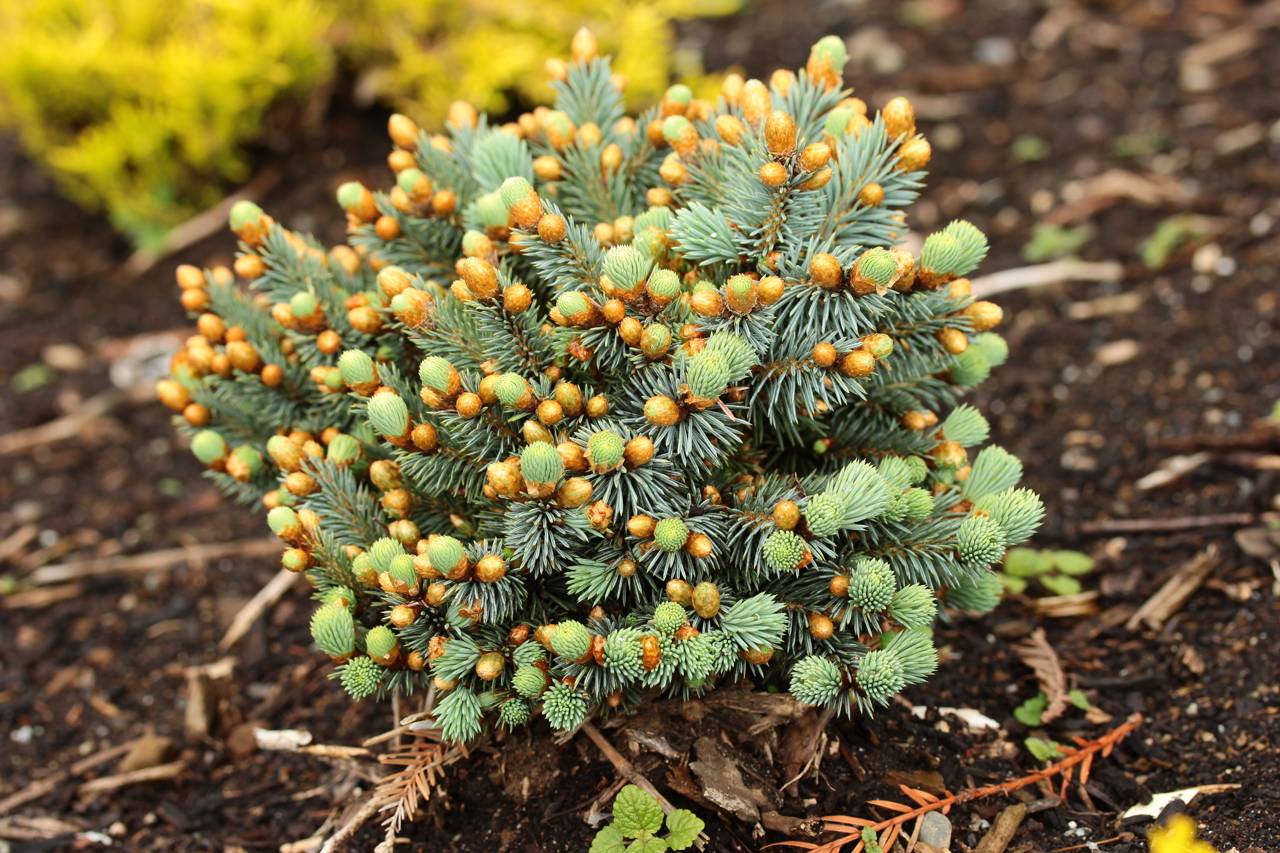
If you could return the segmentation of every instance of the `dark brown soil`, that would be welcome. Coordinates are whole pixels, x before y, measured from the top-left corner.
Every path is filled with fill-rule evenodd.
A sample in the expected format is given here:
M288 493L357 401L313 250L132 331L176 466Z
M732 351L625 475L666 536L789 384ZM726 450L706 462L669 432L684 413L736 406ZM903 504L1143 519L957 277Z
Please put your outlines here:
M1280 621L1273 562L1245 555L1222 524L1175 534L1095 535L1087 524L1106 518L1178 518L1276 511L1275 444L1223 450L1181 482L1143 493L1134 484L1176 451L1205 449L1203 437L1251 436L1280 396L1280 241L1280 90L1274 7L1233 2L1061 4L890 2L808 4L762 0L749 16L685 26L684 39L705 46L708 65L739 64L755 75L798 59L821 33L864 34L846 78L872 103L912 92L935 150L931 182L912 219L921 230L964 215L993 237L986 271L1016 267L1035 223L1052 219L1094 227L1081 257L1126 265L1122 282L1056 286L1001 295L1012 357L974 400L992 418L994 439L1019 455L1050 510L1038 544L1091 551L1099 560L1100 616L1046 620L1023 601L1010 601L985 622L957 622L941 629L946 661L934 680L907 693L909 703L978 709L1001 723L1001 732L975 736L953 719L917 719L901 706L869 719L833 724L820 776L793 785L778 810L785 815L870 814L866 799L895 794L894 779L958 789L1022 775L1036 767L1012 709L1036 692L1035 678L1012 651L1013 642L1043 624L1069 675L1116 723L1137 710L1147 721L1111 758L1096 764L1088 795L1028 817L1010 849L1142 850L1143 825L1118 826L1117 813L1148 795L1206 783L1238 783L1240 788L1198 799L1189 809L1218 849L1280 849ZM0 818L0 839L13 832L13 815L64 820L29 849L61 849L76 844L74 832L102 831L126 849L270 849L311 836L334 807L335 767L314 758L252 750L249 724L310 730L319 743L352 744L390 727L385 709L350 704L323 676L306 634L307 598L299 588L274 607L234 651L235 669L210 738L185 737L186 667L218 660L217 643L234 612L275 572L271 558L186 563L140 575L85 579L71 597L37 606L2 597L6 641L0 647L0 800L86 756L150 730L172 737L187 768L174 780L82 798L71 780ZM0 434L62 417L111 387L107 363L139 335L182 328L168 261L139 277L120 274L128 249L101 221L55 198L47 181L4 140L0 159ZM260 537L260 517L220 501L174 436L162 408L142 400L120 403L76 438L0 459L0 543L32 536L0 569L18 581L42 561ZM409 832L416 850L584 850L592 834L582 816L616 776L584 737L557 752L542 730L489 748L449 772L437 805ZM284 174L264 206L296 227L340 237L331 190L350 175L382 182L381 117L336 104L323 133L302 135L289 157L263 156ZM1177 567L1211 544L1222 553L1213 575L1159 631L1125 629L1123 622ZM684 796L686 772L649 754L632 759L676 800L707 818L715 849L746 850L783 835L753 836L751 827ZM1166 217L1188 211L1203 217L1204 237L1154 272L1143 268L1138 247ZM1096 202L1094 177L1114 168L1170 189L1163 200ZM668 707L670 742L682 750L698 735L735 735L718 715ZM954 850L970 849L1006 801L993 800L953 810ZM785 783L770 736L739 745L751 779L768 788ZM1048 728L1049 738L1096 737L1108 728L1072 712ZM194 262L229 258L233 241L222 233L183 253ZM1227 46L1204 71L1193 45ZM380 835L373 826L358 837L356 849L371 849ZM115 772L111 763L82 778Z

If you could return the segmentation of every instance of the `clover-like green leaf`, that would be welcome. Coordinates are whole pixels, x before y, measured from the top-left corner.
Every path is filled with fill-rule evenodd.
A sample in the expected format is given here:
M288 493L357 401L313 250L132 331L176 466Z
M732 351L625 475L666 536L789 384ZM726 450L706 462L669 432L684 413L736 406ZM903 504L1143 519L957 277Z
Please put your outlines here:
M1074 595L1082 592L1082 585L1075 578L1065 575L1042 575L1038 579L1042 586L1050 592L1056 595Z
M1094 560L1082 552L1070 550L1060 550L1052 552L1053 562L1059 572L1073 576L1087 574L1093 570L1095 565Z
M1067 697L1071 704L1081 710L1087 710L1092 706L1084 692L1078 689L1074 689L1068 692Z
M1044 574L1053 568L1053 562L1043 551L1035 549L1022 547L1010 549L1005 556L1004 565L1004 572L1014 577L1026 578Z
M613 806L614 826L626 837L635 837L644 833L655 834L661 829L664 815L660 806L654 797L634 784L623 787L616 797Z
M1001 572L997 576L1007 592L1016 595L1024 593L1028 585L1028 580L1024 578L1014 576Z
M1042 692L1020 704L1013 712L1015 719L1029 727L1034 728L1042 725L1042 716L1048 704L1047 696Z
M668 814L666 820L668 834L666 840L671 849L677 851L686 849L693 845L705 826L703 821L690 811L683 809L678 809Z
M600 829L592 841L589 853L625 853L627 846L625 838L615 825L611 824Z

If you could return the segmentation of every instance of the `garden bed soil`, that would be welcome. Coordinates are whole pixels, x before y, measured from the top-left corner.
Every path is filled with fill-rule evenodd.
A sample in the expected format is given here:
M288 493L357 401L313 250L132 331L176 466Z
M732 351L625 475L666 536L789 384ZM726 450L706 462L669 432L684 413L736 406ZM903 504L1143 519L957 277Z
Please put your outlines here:
M681 38L704 46L708 66L740 65L754 75L801 59L819 34L857 34L846 79L873 103L911 92L935 149L929 184L910 221L922 231L964 215L992 236L986 271L1014 268L1038 221L1091 226L1081 257L1124 264L1122 281L1021 290L1001 296L1012 357L973 399L992 419L993 439L1019 455L1049 511L1037 544L1088 551L1099 561L1086 586L1099 591L1097 617L1049 618L1036 614L1033 598L1010 600L985 621L954 620L938 631L944 662L930 683L906 691L907 704L975 709L1001 723L998 732L975 733L933 709L920 719L903 706L828 727L821 765L775 800L793 723L744 739L739 718L695 703L666 705L624 725L660 728L677 755L712 749L717 739L781 815L872 814L866 800L896 794L896 782L953 791L1019 776L1037 768L1011 711L1038 688L1012 646L1041 625L1071 680L1113 723L1071 712L1047 727L1046 738L1095 737L1137 711L1145 721L1108 759L1095 762L1088 803L1073 791L1061 808L1032 807L1009 850L1143 850L1144 824L1119 824L1116 814L1149 795L1213 782L1239 785L1188 807L1217 848L1280 850L1280 623L1273 551L1236 544L1242 518L1276 511L1275 436L1258 425L1280 396L1278 92L1274 8L1217 0L1196 3L1040 4L930 2L823 4L805 13L796 3L763 0L746 16L685 26ZM272 849L308 837L356 792L334 793L341 767L312 756L257 750L252 728L305 729L321 744L354 744L391 726L387 709L347 701L309 645L307 593L295 586L229 654L235 669L216 694L209 734L189 733L190 668L224 658L216 645L234 614L276 571L272 557L176 561L154 571L86 577L43 594L21 584L36 565L71 558L262 538L261 516L222 502L173 434L166 411L144 398L118 400L74 436L0 458L0 552L10 594L1 599L6 640L0 648L0 800L52 778L45 794L0 814L0 834L24 850L92 846L91 831L123 849ZM102 220L70 207L7 138L0 151L0 435L47 423L112 390L110 359L138 364L139 336L183 329L169 259L139 276L121 271L130 252ZM617 779L614 770L582 735L558 750L538 725L451 767L424 818L406 830L414 850L585 850L592 834L583 816ZM287 157L265 152L261 159L284 174L263 205L292 226L341 238L332 189L349 176L384 183L382 117L336 102L322 134L300 134ZM624 730L602 728L670 798L705 817L714 850L751 850L787 834L754 828L707 804L684 761L628 752ZM66 780L56 775L83 759L148 732L173 739L165 760L184 762L173 779L86 794L79 783L116 772L115 761ZM1208 546L1220 555L1208 578L1158 630L1123 623L1171 575ZM1156 271L1143 268L1137 247L1171 214L1194 213L1202 236ZM971 849L1007 801L999 798L953 809L953 850ZM1099 519L1193 519L1228 514L1234 519L1178 532L1097 533ZM1173 484L1142 492L1135 484L1177 452L1204 452L1209 459ZM234 243L222 232L183 252L185 261L229 260ZM381 836L375 824L358 834L355 849L371 849Z

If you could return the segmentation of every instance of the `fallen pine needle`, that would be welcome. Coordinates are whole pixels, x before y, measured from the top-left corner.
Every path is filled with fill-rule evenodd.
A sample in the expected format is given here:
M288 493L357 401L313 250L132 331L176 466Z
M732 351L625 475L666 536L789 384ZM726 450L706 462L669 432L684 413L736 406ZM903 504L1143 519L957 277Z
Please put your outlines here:
M864 827L879 834L882 847L898 836L903 826L931 811L947 813L955 806L998 795L1007 795L1017 790L1043 782L1058 776L1062 776L1060 796L1064 796L1068 785L1074 778L1082 785L1087 783L1094 757L1108 757L1116 745L1136 729L1143 720L1142 714L1134 713L1122 724L1094 740L1077 739L1076 746L1060 745L1065 757L1027 775L1000 783L973 788L921 803L906 786L901 786L904 794L919 804L913 808L903 803L880 800L871 802L896 813L882 820L844 815L831 815L823 818L825 831L845 834L821 845L793 840L773 843L763 848L787 847L821 853L838 853L851 845L850 853L862 853L865 847L861 834Z

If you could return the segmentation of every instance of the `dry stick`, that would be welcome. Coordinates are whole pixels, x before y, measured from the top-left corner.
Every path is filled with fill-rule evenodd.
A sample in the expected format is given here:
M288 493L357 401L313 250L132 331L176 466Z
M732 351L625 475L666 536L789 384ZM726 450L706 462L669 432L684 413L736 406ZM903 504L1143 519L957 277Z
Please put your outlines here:
M828 705L823 710L815 726L814 732L809 738L803 751L810 756L796 775L778 790L782 792L805 776L809 771L810 765L814 760L816 747L821 736L835 713L836 705Z
M69 581L87 577L118 573L135 573L170 567L179 563L215 559L230 556L255 557L278 553L281 544L276 539L247 539L230 542L164 549L135 555L94 558L44 566L32 572L26 579L33 584L44 585Z
M7 536L0 544L0 562L8 560L18 554L39 533L40 527L35 524L27 524L20 527Z
M34 781L21 790L14 793L0 801L0 814L4 814L16 808L50 793L66 780L82 774L115 758L126 754L137 743L136 739L110 747L71 765L65 769L57 771L44 778Z
M321 849L320 853L333 853L343 848L346 844L364 824L378 812L382 805L375 796L370 795L363 805L326 841Z
M1066 281L1119 281L1124 275L1124 264L1112 261L1095 263L1066 259L1047 263L1010 269L973 279L971 284L974 297L984 299L1003 292L1031 287L1038 287Z
M1233 527L1251 525L1258 520L1258 514L1241 512L1169 518L1145 518L1113 519L1082 523L1079 527L1079 532L1086 534L1140 533L1147 532L1175 532L1222 526Z
M615 749L612 745L590 721L585 721L578 729L588 736L615 768L618 773L631 783L644 790L657 800L665 813L669 814L677 808L645 777L637 770L631 762ZM702 849L710 838L704 833L700 833L697 842L698 849Z
M1177 612L1196 590L1201 586L1218 562L1218 549L1216 545L1211 545L1178 568L1166 582L1131 615L1124 627L1133 632L1144 624L1158 630L1170 616Z
M1027 805L1019 803L1005 808L997 818L991 828L981 840L975 849L975 853L1004 853L1017 830L1027 815Z
M234 646L249 630L265 611L277 602L295 583L302 573L282 569L241 608L232 621L219 645L219 649L224 652Z
M1194 435L1170 438L1157 441L1160 447L1180 452L1189 452L1203 450L1237 450L1264 449L1280 445L1280 427L1267 427L1269 428L1233 435Z
M1114 843L1125 840L1132 840L1132 835L1126 834L1122 834L1103 839L1093 842L1087 842L1063 847L1055 848L1049 853L1070 853L1070 851L1085 850L1091 850L1100 846Z
M278 169L270 168L263 171L241 190L173 228L166 234L160 247L156 250L137 250L118 271L127 276L139 276L151 269L154 265L168 256L189 247L224 227L232 206L239 201L259 198L271 189L282 176Z
M25 592L17 593L0 597L0 607L7 610L42 608L58 602L74 599L83 594L83 585L76 583L67 584L33 589Z
M170 779L180 774L186 767L186 760L178 760L169 763L104 777L86 782L79 787L78 792L83 796L112 791L132 784Z
M112 390L96 395L78 406L74 412L36 426L0 435L0 456L31 451L36 447L75 438L87 424L104 416L127 397L122 393Z

